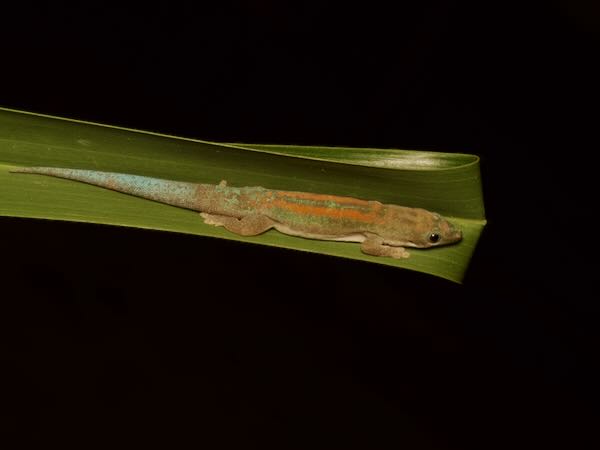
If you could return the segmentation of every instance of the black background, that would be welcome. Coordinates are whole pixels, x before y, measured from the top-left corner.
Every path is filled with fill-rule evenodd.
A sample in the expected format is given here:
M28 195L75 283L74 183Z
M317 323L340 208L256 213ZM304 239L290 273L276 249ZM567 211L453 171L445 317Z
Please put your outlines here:
M168 6L123 7L52 5L2 11L0 34L0 102L2 106L210 140L417 149L474 153L481 156L488 224L463 286L419 274L327 257L195 237L99 226L1 218L3 259L0 310L2 390L0 404L2 438L27 447L87 448L204 445L210 448L536 448L553 445L578 449L594 440L597 366L597 249L595 157L596 150L599 10L583 1L503 2L445 1L343 4L328 1L292 3L263 0L190 7Z

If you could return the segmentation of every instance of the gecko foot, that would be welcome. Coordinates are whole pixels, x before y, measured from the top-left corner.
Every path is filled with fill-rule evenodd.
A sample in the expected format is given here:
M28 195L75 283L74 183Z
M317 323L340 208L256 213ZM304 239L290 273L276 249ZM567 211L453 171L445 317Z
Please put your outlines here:
M383 238L372 234L367 236L367 238L361 245L362 252L369 255L378 256L385 256L397 259L404 259L409 257L410 253L403 247L394 247L384 244Z
M245 216L240 219L234 217L204 213L200 213L201 216L206 224L225 227L229 231L242 236L255 236L261 234L270 229L275 225L275 221L264 215L257 214Z
M390 249L389 256L395 259L405 259L410 257L410 254L405 248L401 247L389 247Z
M221 180L219 184L220 187L226 187L227 185L227 181L225 180Z
M224 226L224 221L222 220L223 216L215 215L207 213L200 213L200 215L203 219L205 224L216 226Z

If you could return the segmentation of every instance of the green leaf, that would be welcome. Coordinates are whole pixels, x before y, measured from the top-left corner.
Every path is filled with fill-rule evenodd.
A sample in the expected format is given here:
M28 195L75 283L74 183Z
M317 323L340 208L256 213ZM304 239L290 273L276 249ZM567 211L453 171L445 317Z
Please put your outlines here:
M462 279L485 223L478 158L472 155L398 150L216 143L175 137L0 108L0 215L107 224L194 234L281 247L361 260L420 271L458 282ZM119 172L192 182L217 183L224 178L233 186L262 186L270 188L342 195L428 209L446 216L463 230L464 239L457 245L424 250L411 249L411 258L402 260L364 255L357 244L304 239L270 231L258 237L240 237L221 228L205 225L195 212L156 203L85 184L46 176L14 174L7 172L17 166L51 166Z

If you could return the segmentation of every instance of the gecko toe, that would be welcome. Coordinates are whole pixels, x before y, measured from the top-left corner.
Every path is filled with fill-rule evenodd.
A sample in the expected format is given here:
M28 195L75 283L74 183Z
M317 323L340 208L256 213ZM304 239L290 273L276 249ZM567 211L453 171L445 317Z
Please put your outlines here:
M213 215L208 213L200 213L200 215L203 219L204 223L208 225L221 226L223 226L223 222L219 220L218 216Z
M391 253L390 256L395 259L405 259L410 257L410 253L405 249L401 247L396 247L398 248L393 248Z

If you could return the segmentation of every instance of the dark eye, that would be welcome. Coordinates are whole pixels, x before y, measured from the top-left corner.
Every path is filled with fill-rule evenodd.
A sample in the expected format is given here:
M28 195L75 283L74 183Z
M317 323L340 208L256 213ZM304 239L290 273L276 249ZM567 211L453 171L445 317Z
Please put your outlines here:
M429 241L432 243L437 243L440 239L440 235L437 233L431 233L429 236Z

